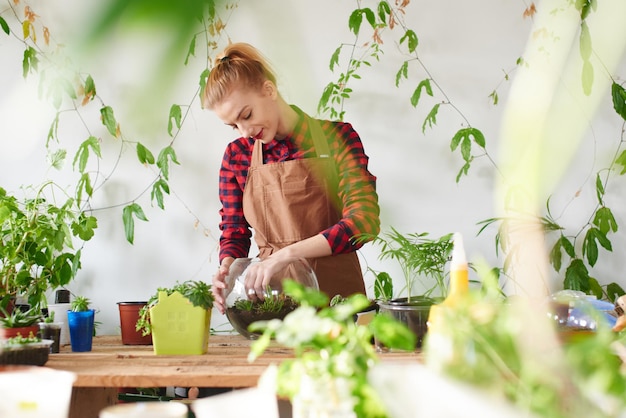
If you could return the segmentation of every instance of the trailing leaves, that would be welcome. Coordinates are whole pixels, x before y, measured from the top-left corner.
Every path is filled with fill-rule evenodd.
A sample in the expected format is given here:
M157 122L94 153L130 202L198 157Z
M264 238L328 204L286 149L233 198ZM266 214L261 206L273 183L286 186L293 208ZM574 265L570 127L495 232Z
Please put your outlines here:
M170 109L168 123L168 132L170 136L173 136L172 132L173 128L173 121L175 124L177 129L180 129L181 125L182 118L182 114L181 109L179 105L173 104Z
M125 231L125 235L128 242L132 244L134 243L134 218L144 221L149 221L145 215L143 210L140 205L136 203L132 203L123 208L123 222Z
M140 163L145 165L146 164L150 165L154 164L155 160L153 155L150 150L140 143L138 142L136 146L136 150L138 159Z
M613 105L616 112L626 121L626 90L620 85L615 82L614 81L611 88ZM622 175L624 172L622 170Z
M584 263L581 259L576 258L572 260L566 271L564 283L563 282L564 289L578 290L587 293L590 288L590 278L589 273Z
M431 86L430 79L423 79L418 85L414 91L412 95L410 100L413 107L415 107L418 105L421 95L422 90L425 90L428 95L432 97L433 93ZM398 77L396 77L396 85L398 85ZM406 69L405 72L406 74Z
M151 199L153 202L156 201L159 208L164 209L163 193L169 194L170 192L169 185L164 179L160 178L160 179L156 181L153 185L151 193Z
M433 125L436 125L436 118L440 104L438 102L437 104L433 106L433 107L429 113L426 117L422 126L422 131L424 134L427 126L427 125L432 128Z
M113 136L117 138L118 134L117 122L115 118L113 109L109 106L105 106L100 109L102 123L107 129L109 133Z
M162 149L158 156L157 162L157 166L161 171L165 179L169 179L169 165L170 161L176 164L180 164L177 160L176 154L174 150L170 145Z
M73 161L73 166L75 170L78 163L78 170L80 173L84 173L87 164L91 149L95 155L99 158L101 158L101 151L100 144L97 138L91 135L89 138L81 143Z

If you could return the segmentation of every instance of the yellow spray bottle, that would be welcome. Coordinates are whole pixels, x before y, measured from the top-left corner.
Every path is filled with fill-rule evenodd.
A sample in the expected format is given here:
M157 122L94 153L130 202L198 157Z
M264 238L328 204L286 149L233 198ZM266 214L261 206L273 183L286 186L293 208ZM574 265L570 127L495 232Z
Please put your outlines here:
M450 279L447 297L440 304L431 306L428 322L428 333L435 332L438 326L438 322L443 314L442 309L451 308L458 305L460 301L468 292L469 285L468 266L463 243L462 237L460 233L454 233L453 238L453 248L450 267Z

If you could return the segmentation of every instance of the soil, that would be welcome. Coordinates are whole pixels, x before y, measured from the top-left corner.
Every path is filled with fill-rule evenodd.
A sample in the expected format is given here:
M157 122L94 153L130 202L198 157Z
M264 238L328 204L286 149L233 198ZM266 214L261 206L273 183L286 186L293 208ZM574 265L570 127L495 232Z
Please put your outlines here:
M285 316L296 309L299 305L295 301L290 298L286 298L282 309L278 311L267 312L260 309L260 303L255 304L251 310L244 310L233 306L226 309L226 315L230 323L237 332L248 338L254 339L261 335L259 332L252 332L248 331L248 326L253 323L259 321L264 321L274 319L284 319Z

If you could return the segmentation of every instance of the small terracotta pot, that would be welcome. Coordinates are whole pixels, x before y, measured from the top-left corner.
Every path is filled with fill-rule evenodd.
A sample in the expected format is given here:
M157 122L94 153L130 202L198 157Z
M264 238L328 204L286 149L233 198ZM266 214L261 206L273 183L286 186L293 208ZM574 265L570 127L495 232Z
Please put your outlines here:
M147 302L118 302L120 318L120 325L121 329L122 343L128 345L152 345L152 335L149 334L143 337L141 331L136 331L136 323L139 317L139 312L141 308L147 304Z
M40 325L36 324L28 327L6 328L4 330L4 338L11 338L16 336L19 334L25 338L29 337L30 333L37 337L39 330L39 326Z

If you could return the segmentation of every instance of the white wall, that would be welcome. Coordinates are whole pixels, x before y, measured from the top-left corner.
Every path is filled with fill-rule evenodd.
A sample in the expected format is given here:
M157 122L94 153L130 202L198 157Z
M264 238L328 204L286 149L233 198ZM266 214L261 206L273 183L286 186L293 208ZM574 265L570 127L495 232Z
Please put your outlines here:
M459 154L449 152L449 140L463 123L458 114L442 105L435 127L422 134L421 127L425 115L441 96L426 101L417 111L409 104L410 93L425 73L414 74L397 89L393 77L403 59L391 38L385 38L383 62L362 70L363 79L354 83L355 96L346 103L346 117L360 134L370 158L370 170L377 176L383 228L395 227L403 232L430 232L433 237L456 230L463 233L469 258L496 262L493 230L477 237L477 222L495 216L493 201L494 177L492 166L484 159L475 161L468 176L456 185L455 176L462 164ZM99 310L100 333L119 333L116 301L147 299L158 287L189 279L209 280L217 267L218 212L217 175L224 147L236 135L195 101L174 146L181 164L171 170L172 195L166 199L166 212L151 208L145 196L141 201L150 223L137 222L134 246L124 240L120 208L96 212L100 221L96 237L84 247L83 268L70 289L90 297ZM497 0L414 2L408 7L407 23L418 33L420 56L430 73L471 124L484 132L490 154L497 158L501 116L511 81L500 85L506 72L514 76L515 61L523 54L532 21L522 18L524 3ZM227 35L234 41L249 41L265 53L278 70L282 95L313 115L324 85L338 77L327 69L330 56L340 43L354 41L347 27L348 12L357 7L356 2L331 0L305 1L260 0L241 3L227 22ZM156 151L170 141L165 131L170 104L188 104L194 96L203 63L200 48L196 59L166 84L153 83L157 56L166 35L136 31L133 36L121 30L98 54L75 59L83 72L92 74L103 100L114 108L127 138L139 141ZM21 78L21 53L18 43L0 34L2 62L0 69L0 186L13 190L23 183L36 183L46 175L41 149L52 117L50 107L36 100L36 88ZM605 165L611 149L619 141L622 124L613 111L608 93L569 172L555 193L553 214L566 213L559 221L569 226L581 225L592 209L595 170ZM133 200L148 185L153 173L131 161L133 149L126 149L126 157L106 186L98 192L94 206L105 207ZM39 13L59 42L76 40L80 23L95 9L77 0L53 0ZM623 252L626 239L619 235L613 238L614 254L601 253L600 268L591 274L603 283L616 281L625 286ZM624 225L623 179L617 178L609 190L611 207L620 225ZM378 249L368 244L359 254L365 264L397 274L397 266L377 261ZM84 128L69 116L62 123L62 133L74 145L86 138ZM110 167L120 145L92 122L92 129L106 140L103 173ZM488 95L497 87L501 105L491 106ZM226 319L215 311L212 323L219 327ZM69 185L72 174L53 175ZM617 74L626 75L624 59Z

